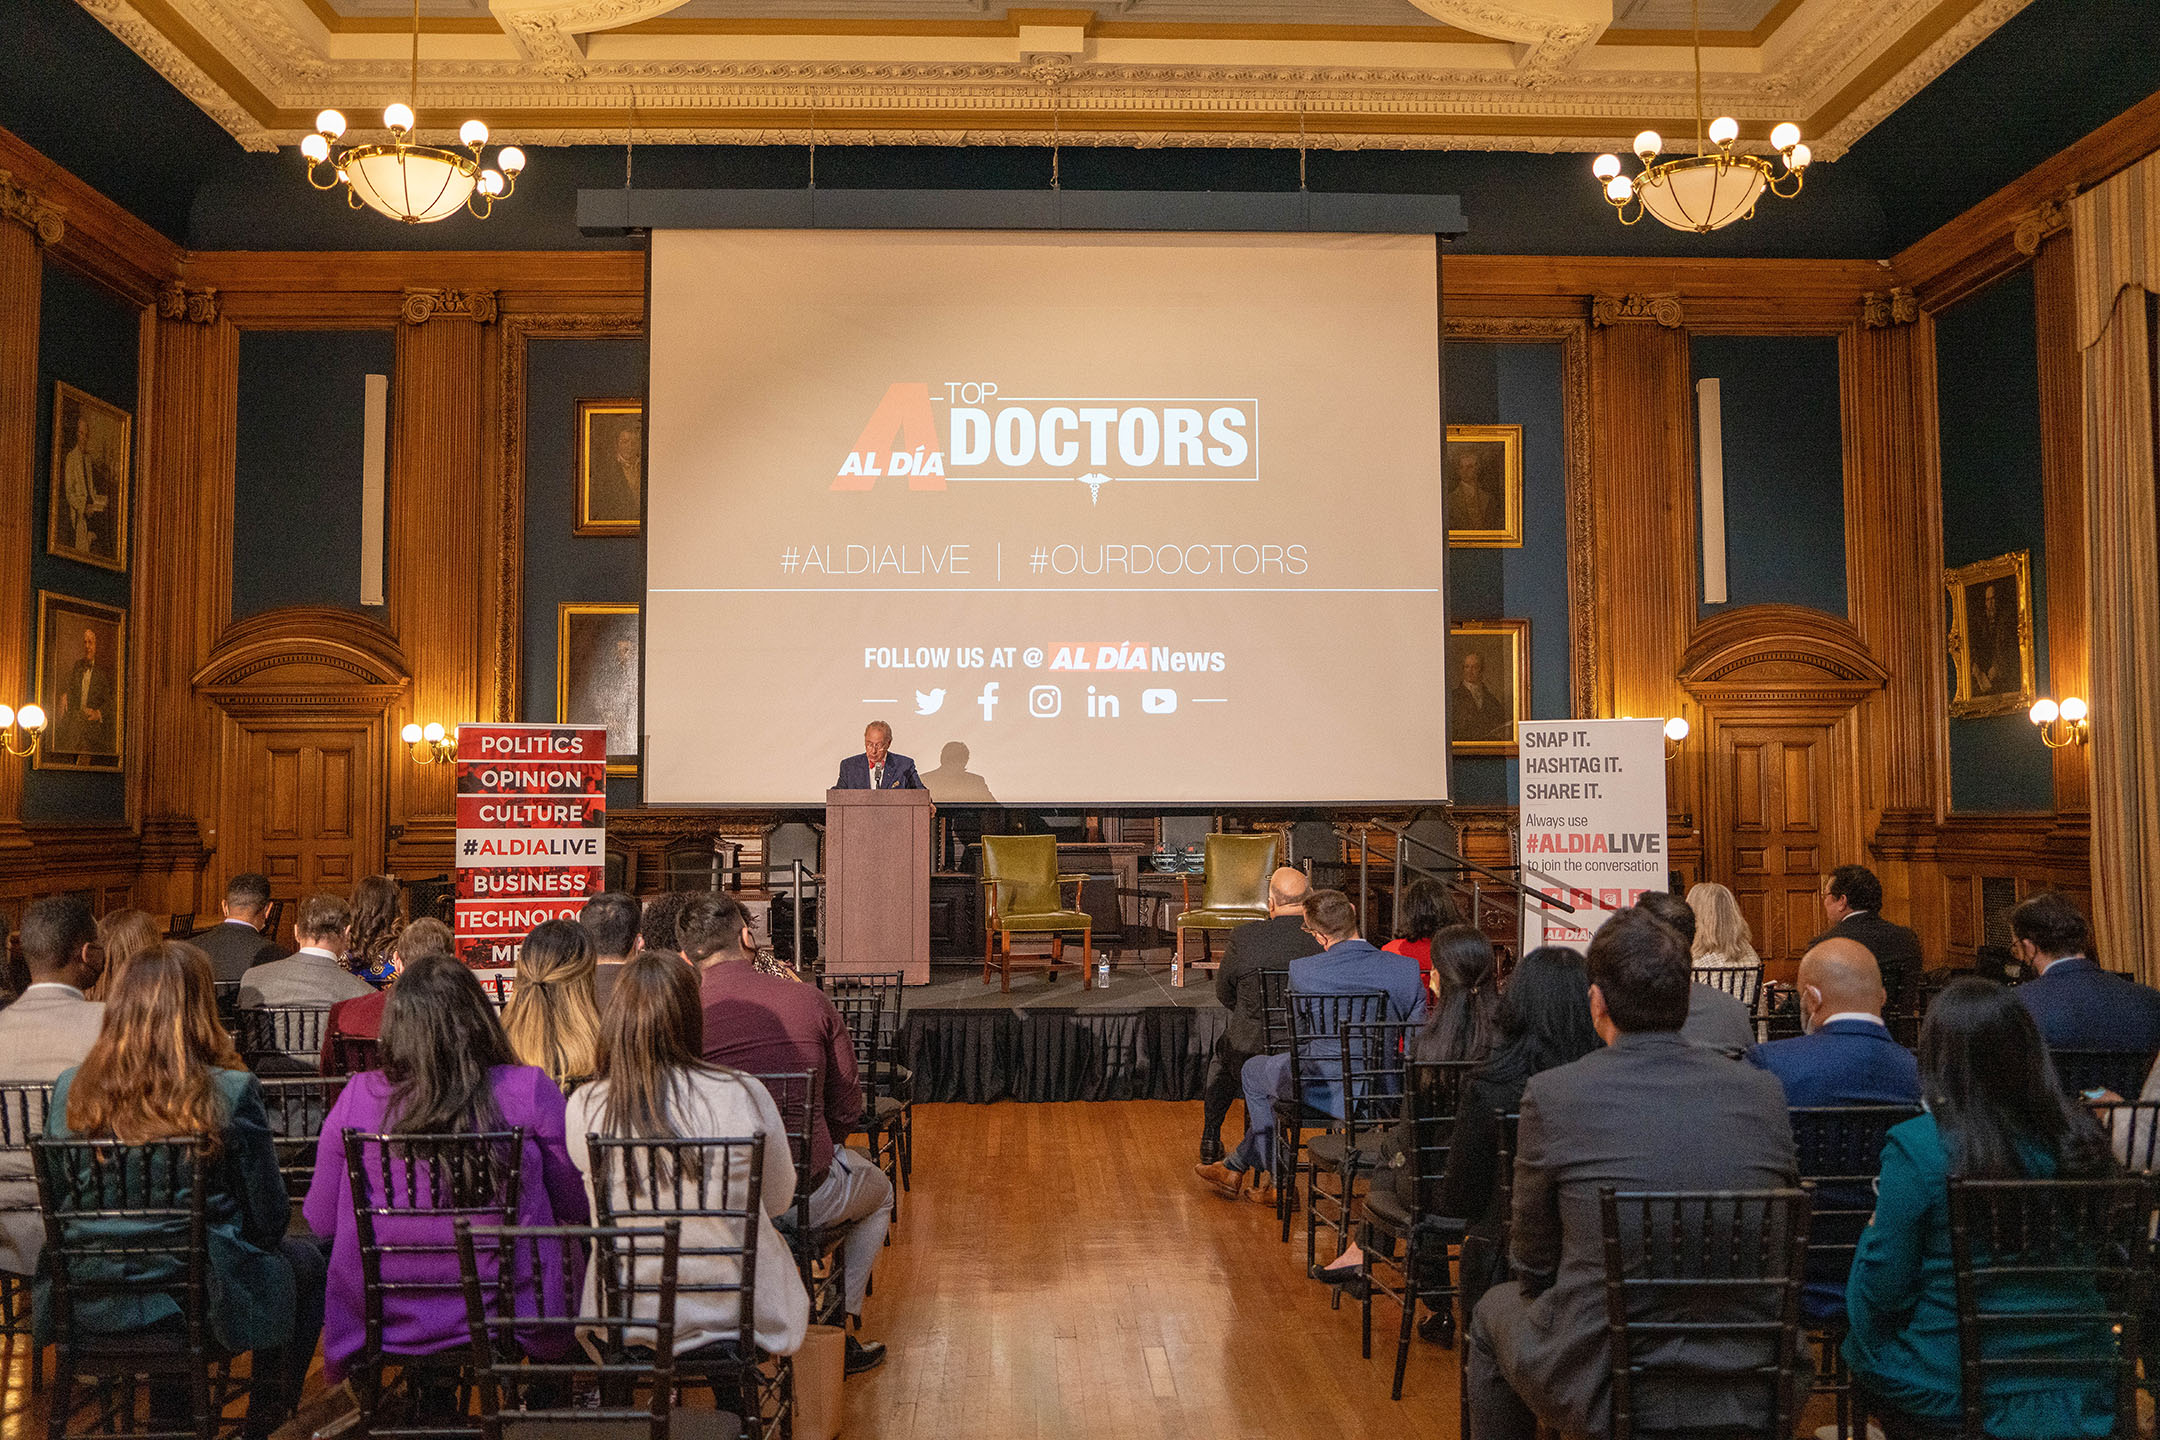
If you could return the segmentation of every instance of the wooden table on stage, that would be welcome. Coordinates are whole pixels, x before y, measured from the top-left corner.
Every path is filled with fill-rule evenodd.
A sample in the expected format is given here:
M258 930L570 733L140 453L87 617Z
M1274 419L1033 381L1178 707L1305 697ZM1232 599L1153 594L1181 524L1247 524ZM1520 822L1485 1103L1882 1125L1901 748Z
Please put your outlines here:
M829 974L904 973L907 985L927 984L930 977L931 798L925 790L829 790L826 798L824 968Z

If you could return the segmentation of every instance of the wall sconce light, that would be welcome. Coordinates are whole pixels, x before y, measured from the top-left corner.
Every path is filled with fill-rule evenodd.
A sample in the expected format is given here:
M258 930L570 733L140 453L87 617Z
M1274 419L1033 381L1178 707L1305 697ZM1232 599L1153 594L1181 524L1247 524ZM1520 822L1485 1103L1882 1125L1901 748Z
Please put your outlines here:
M28 756L35 750L40 736L47 723L46 713L36 704L25 705L19 710L0 703L0 746L8 755L20 758Z
M1682 744L1691 732L1690 722L1684 717L1676 716L1666 720L1663 729L1665 740L1665 755L1668 760L1676 758Z
M409 723L403 727L401 738L410 748L411 757L415 764L425 765L447 762L455 756L456 740L447 735L444 726L438 722L430 722L424 727L416 723Z
M2052 699L2043 697L2035 701L2027 716L2039 730L2043 743L2052 749L2085 744L2089 741L2089 713L2087 703L2079 697L2071 696L2062 700L2059 705Z

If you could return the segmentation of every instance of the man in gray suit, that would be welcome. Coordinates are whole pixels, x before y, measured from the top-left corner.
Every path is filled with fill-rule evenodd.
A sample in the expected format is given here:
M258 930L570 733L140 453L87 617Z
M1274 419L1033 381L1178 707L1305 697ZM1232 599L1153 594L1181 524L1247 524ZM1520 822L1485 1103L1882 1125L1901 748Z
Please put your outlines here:
M258 873L241 873L231 878L223 897L223 921L195 934L191 941L211 957L214 979L220 983L239 981L250 968L284 958L285 952L261 931L271 909L271 889L266 877Z
M1473 1313L1467 1357L1471 1440L1532 1440L1540 1421L1567 1434L1603 1434L1611 1427L1611 1394L1599 1190L1739 1190L1797 1186L1796 1156L1782 1088L1773 1077L1685 1040L1679 1032L1690 1012L1689 954L1677 932L1649 913L1633 909L1615 914L1594 936L1588 955L1591 1017L1607 1048L1532 1078L1522 1098L1510 1252L1518 1279L1490 1290ZM1764 1422L1762 1389L1750 1382L1721 1383L1714 1375L1679 1392L1665 1386L1637 1396L1636 1423L1650 1429L1759 1428ZM1688 1359L1714 1370L1760 1364L1757 1341L1707 1337L1682 1342Z
M294 931L301 947L293 956L250 967L241 978L239 1004L242 1009L299 1007L327 1009L338 1001L373 994L375 989L348 969L343 961L352 917L350 907L341 896L323 894L309 897L300 908Z
M19 938L32 983L0 1015L0 1083L50 1083L82 1061L100 1033L105 1006L85 999L85 990L97 982L105 963L89 906L74 897L58 896L35 902L26 913ZM44 1234L27 1152L0 1153L0 1268L21 1275L34 1273Z

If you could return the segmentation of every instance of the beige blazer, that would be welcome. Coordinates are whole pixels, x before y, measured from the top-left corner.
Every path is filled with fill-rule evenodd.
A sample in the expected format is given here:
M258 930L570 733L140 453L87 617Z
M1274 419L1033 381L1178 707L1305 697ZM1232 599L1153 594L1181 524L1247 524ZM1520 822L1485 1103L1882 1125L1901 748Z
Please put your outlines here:
M100 1032L105 1006L88 1000L70 986L34 984L0 1014L0 1083L52 1082L82 1061ZM0 1149L0 1268L19 1274L34 1274L44 1232L27 1149ZM31 1115L33 1133L44 1133L38 1116ZM11 1136L20 1144L29 1137Z

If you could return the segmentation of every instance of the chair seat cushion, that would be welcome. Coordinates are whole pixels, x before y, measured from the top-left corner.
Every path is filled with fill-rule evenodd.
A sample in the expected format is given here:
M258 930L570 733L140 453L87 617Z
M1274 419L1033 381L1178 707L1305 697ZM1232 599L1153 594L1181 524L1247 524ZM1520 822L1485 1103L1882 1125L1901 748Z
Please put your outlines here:
M1178 929L1234 929L1248 923L1268 919L1266 908L1231 907L1197 908L1182 911L1177 920Z
M1349 1150L1346 1136L1340 1133L1327 1133L1310 1136L1305 1143L1306 1150L1320 1169L1338 1171L1343 1168L1347 1153L1359 1169L1370 1171L1378 1167L1379 1157L1373 1150L1361 1145L1354 1151Z
M506 1440L631 1440L649 1435L649 1427L645 1422L612 1420L571 1421L557 1420L506 1420L502 1429ZM667 1433L674 1440L740 1440L743 1425L736 1415L724 1411L677 1408L670 1411Z
M1073 930L1092 927L1092 916L1087 912L1067 910L1057 910L1038 913L1020 914L1000 913L992 927L1000 931L1031 932Z
M1399 1234L1407 1230L1411 1223L1411 1216L1390 1187L1375 1187L1365 1198L1365 1213L1369 1218L1389 1231Z

